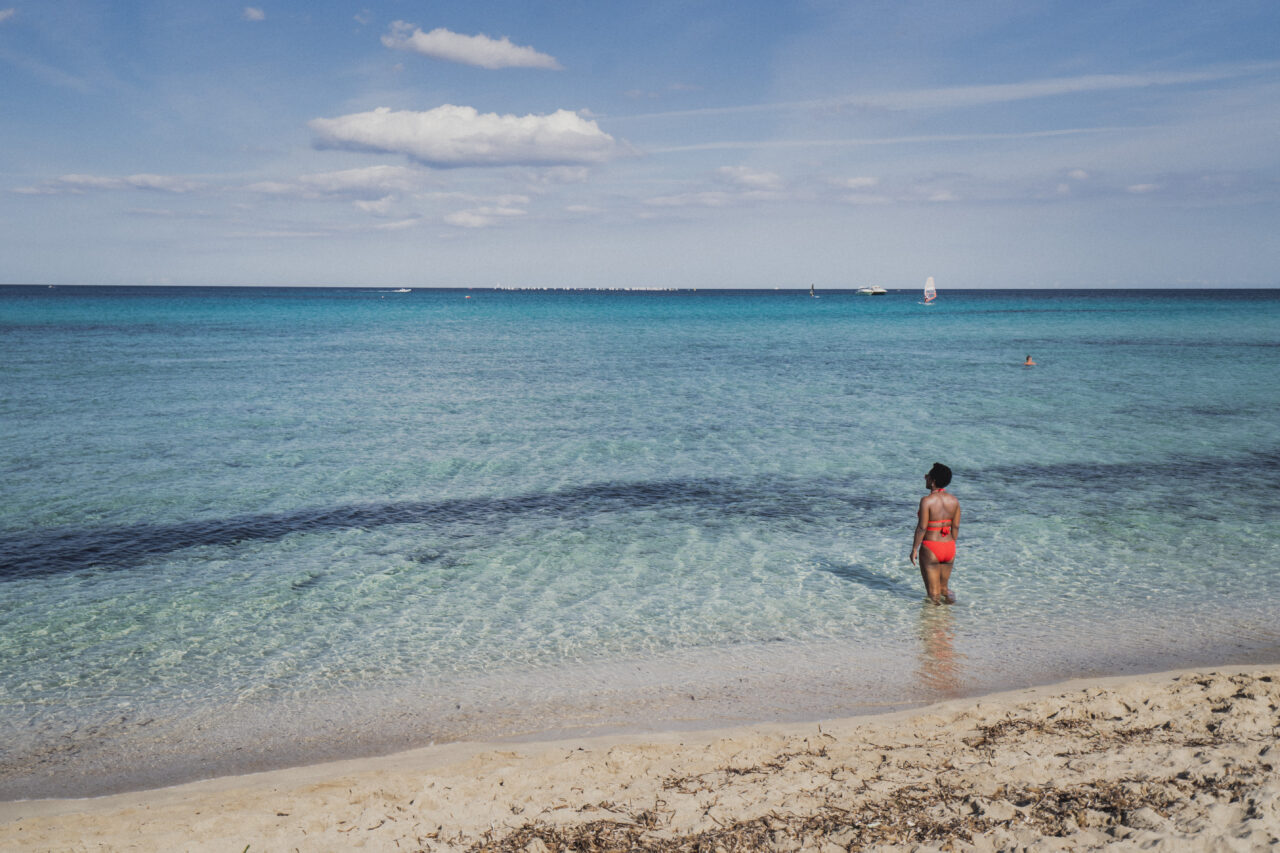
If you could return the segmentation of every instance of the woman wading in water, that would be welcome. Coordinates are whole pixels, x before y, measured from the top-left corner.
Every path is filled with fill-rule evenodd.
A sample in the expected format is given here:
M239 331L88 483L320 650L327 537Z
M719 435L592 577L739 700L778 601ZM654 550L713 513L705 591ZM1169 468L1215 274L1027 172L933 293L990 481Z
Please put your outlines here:
M914 566L919 558L919 566L928 597L934 604L953 603L955 599L949 588L949 580L956 553L956 541L961 513L959 500L944 490L951 480L951 469L936 462L924 479L930 493L920 500L917 525L909 557Z

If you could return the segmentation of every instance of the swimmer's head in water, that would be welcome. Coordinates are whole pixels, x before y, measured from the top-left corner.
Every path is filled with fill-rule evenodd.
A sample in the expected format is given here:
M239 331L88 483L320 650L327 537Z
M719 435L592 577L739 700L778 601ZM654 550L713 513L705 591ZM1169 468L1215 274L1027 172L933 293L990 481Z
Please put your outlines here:
M935 463L928 473L928 477L932 481L934 488L944 488L951 482L952 476L951 468L941 463Z

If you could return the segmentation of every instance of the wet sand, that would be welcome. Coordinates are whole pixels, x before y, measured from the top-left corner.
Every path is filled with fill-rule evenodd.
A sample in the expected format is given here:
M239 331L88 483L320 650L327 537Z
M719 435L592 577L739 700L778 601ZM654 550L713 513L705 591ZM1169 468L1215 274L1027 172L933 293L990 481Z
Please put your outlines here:
M1118 844L1161 849L1258 849L1280 842L1280 668L1273 664L1087 680L947 702L910 712L816 723L755 726L707 732L585 738L535 743L452 744L375 758L236 777L88 800L50 800L0 803L0 850L336 850L512 850L607 849L846 850L874 844L891 849L1094 849Z

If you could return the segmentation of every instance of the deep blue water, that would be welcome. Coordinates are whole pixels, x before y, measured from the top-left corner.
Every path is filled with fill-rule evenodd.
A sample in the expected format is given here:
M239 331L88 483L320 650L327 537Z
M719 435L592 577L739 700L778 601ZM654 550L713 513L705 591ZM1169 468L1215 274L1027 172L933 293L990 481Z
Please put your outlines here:
M602 725L653 726L842 714L1075 675L1276 657L1280 606L1280 291L945 291L932 307L905 291L881 297L792 291L574 292L0 287L0 740L14 745L0 769L0 796L89 791L456 738L524 734ZM923 473L936 460L951 465L964 512L953 609L922 607L919 576L906 560Z

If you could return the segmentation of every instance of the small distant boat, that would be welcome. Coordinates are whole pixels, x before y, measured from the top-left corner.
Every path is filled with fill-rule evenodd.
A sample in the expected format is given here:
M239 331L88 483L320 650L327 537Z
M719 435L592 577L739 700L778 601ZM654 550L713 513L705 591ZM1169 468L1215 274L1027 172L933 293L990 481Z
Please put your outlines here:
M812 298L819 298L815 291L814 284L813 286L812 282L809 291L809 296Z
M856 293L864 295L883 295L887 294L887 290L880 286L868 286L859 289Z
M412 292L412 289L406 288L403 288L392 291L398 293L407 293Z
M937 298L937 294L934 279L932 276L928 276L926 281L923 293L924 297L924 304L930 304Z

